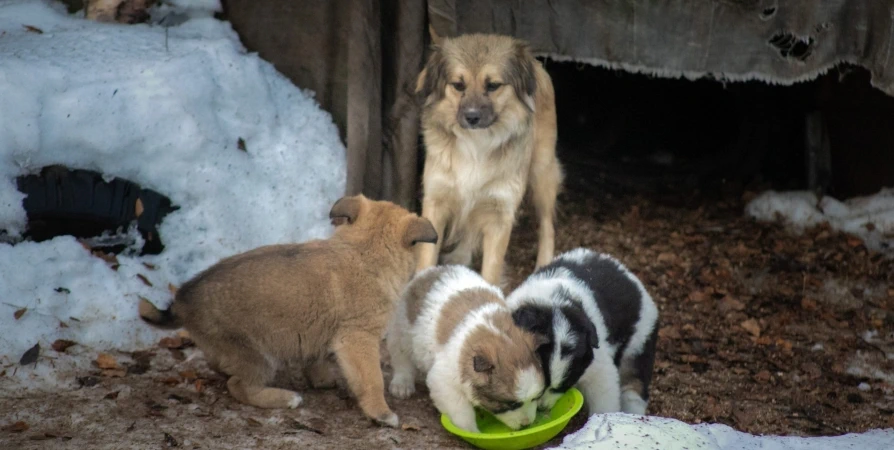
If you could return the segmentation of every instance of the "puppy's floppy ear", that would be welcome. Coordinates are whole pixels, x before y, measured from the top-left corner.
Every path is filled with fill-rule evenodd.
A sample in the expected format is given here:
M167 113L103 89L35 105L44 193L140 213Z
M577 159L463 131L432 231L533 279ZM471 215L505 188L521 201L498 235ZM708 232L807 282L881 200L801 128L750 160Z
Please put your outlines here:
M519 327L528 330L537 335L544 336L548 336L552 323L552 311L547 308L530 305L525 305L512 312L513 322Z
M580 331L585 336L587 344L590 348L599 348L599 342L597 330L593 323L582 308L576 307L565 307L562 310L567 319L571 322L572 327Z
M404 230L403 241L404 247L411 247L420 242L431 243L437 243L438 237L437 232L430 221L425 218L414 215L409 218Z
M534 58L528 45L520 41L516 41L514 54L510 61L505 73L505 77L507 81L513 88L518 98L530 107L526 99L533 96L536 90L536 80L535 65L540 63Z
M359 215L362 205L367 199L362 195L357 195L355 196L347 196L340 199L333 205L329 213L329 218L333 225L340 225L345 223L350 224L354 223Z
M491 361L487 357L480 355L475 355L473 358L473 369L478 373L490 373L495 367Z
M425 66L417 78L416 92L422 99L426 99L434 94L437 101L443 97L448 79L447 66L446 59L440 47L436 45L432 47L432 52Z
M591 348L595 349L599 348L598 335L595 328L591 325L591 330L588 330L587 335L588 344Z

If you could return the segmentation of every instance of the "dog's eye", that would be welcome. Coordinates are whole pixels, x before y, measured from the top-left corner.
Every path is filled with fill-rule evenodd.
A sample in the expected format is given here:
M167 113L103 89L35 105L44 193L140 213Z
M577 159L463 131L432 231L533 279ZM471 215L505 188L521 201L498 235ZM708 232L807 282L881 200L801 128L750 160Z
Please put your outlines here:
M567 345L562 345L560 349L560 353L562 357L567 356L571 354L574 350L573 346Z
M503 85L500 83L492 82L488 82L486 86L486 90L489 92L493 92L500 88Z
M466 87L464 83L462 82L454 82L456 83L452 83L452 85L457 91L462 92L464 91Z

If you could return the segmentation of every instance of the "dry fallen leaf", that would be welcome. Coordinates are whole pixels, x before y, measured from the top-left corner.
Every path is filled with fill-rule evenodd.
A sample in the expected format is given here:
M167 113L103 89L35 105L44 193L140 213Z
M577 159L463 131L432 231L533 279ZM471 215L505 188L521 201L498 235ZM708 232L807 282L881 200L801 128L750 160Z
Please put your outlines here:
M197 393L200 393L204 391L205 382L201 379L197 379L194 384L195 389Z
M658 263L659 262L672 262L676 260L677 256L672 253L667 252L663 253L660 253L657 258Z
M164 443L166 447L177 447L180 445L176 438L175 438L171 435L167 433L164 433Z
M116 368L114 369L104 369L102 372L102 376L110 378L120 378L125 376L127 372L125 368Z
M178 349L184 347L184 342L182 338L178 336L173 337L164 337L159 341L158 345L163 348L174 349Z
M117 257L114 253L109 253L99 250L95 250L91 252L93 256L97 257L103 260L109 264L116 267L119 263Z
M50 347L57 352L64 352L70 347L76 345L76 342L70 340L60 339L55 340Z
M734 311L741 311L745 309L745 305L740 301L728 295L722 298L717 306L719 311L723 312Z
M139 274L135 275L145 284L150 287L154 286L153 285L148 279L147 277L142 274L137 273Z
M27 308L22 308L14 312L14 318L17 320L21 318L27 311Z
M672 339L674 340L681 339L681 335L679 329L674 326L666 326L659 329L658 336L663 339Z
M247 149L246 144L243 138L241 137L239 137L237 141L237 148L242 151L247 152Z
M689 293L688 299L693 302L703 302L707 300L708 299L708 295L706 292L702 291L693 291Z
M754 377L755 380L759 382L764 383L768 382L770 380L771 376L770 372L766 370L761 370L763 371L758 372Z
M415 431L420 431L421 429L419 425L409 423L405 423L401 425L402 430Z
M198 377L197 373L193 370L185 370L185 371L178 372L180 376L187 381L191 381L197 379Z
M36 362L39 356L40 352L40 347L39 343L37 343L24 353L20 360L20 365L27 365Z
M158 381L164 384L171 386L175 386L179 384L180 383L180 379L175 377L168 377L160 379Z
M95 361L97 366L101 369L117 369L119 368L118 364L116 360L113 356L106 353L100 353L97 357Z
M755 319L749 319L742 322L740 326L756 338L760 337L761 331L760 325L758 323Z
M43 34L43 31L39 28L29 25L23 25L23 26L27 31L39 34Z
M818 306L816 301L810 298L806 297L804 297L801 301L801 307L805 310L810 311L814 311L816 310Z
M790 353L791 352L793 347L793 343L792 342L785 339L783 339L779 338L775 340L775 345L779 348L784 352L786 353Z
M26 431L30 428L28 424L22 421L18 421L14 423L3 427L3 430L8 432L19 433Z
M249 426L256 427L262 427L262 423L255 419L248 417L250 418L246 418L246 422L247 422Z
M135 207L134 211L135 217L139 218L142 214L144 212L144 208L142 200L139 198L137 198L135 203Z

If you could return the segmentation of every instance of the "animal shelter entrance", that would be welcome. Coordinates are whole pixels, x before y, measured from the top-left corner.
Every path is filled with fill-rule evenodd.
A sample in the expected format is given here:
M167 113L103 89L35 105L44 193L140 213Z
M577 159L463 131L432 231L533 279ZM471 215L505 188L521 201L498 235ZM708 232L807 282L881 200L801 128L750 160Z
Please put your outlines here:
M580 166L581 171L592 169L615 182L647 186L664 181L694 188L709 183L721 182L741 186L755 181L780 189L809 189L842 196L871 194L894 182L890 169L894 159L888 150L894 145L894 135L882 118L894 111L894 99L869 85L869 72L856 66L839 66L815 80L784 86L755 81L731 82L708 78L694 80L662 78L572 62L559 62L547 59L543 62L555 85L559 132L558 155L565 166Z

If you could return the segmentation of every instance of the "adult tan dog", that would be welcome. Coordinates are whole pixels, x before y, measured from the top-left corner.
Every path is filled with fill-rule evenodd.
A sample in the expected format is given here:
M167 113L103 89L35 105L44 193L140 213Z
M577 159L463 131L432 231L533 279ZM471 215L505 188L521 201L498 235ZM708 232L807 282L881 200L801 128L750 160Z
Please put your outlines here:
M529 185L539 224L539 235L536 268L549 263L554 255L554 218L556 197L562 181L562 171L556 156L556 120L554 92L550 77L523 42L507 36L472 34L443 40L435 49L417 80L417 94L423 97L422 125L426 154L423 177L423 216L431 221L440 238L437 244L419 246L417 271L441 263L470 265L475 254L480 251L482 258L481 274L490 283L497 284L501 281L504 261L517 211Z
M430 222L390 202L372 201L361 195L339 199L331 208L330 219L339 223L331 239L263 247L224 259L184 284L167 310L160 310L144 299L140 304L140 315L147 323L164 328L185 328L212 365L229 376L228 390L240 402L264 408L296 408L302 400L297 392L267 386L282 363L295 360L304 361L306 376L314 387L331 385L326 357L332 351L350 388L364 413L373 420L391 426L398 426L398 419L385 402L379 350L382 337L401 292L412 276L415 264L413 246L420 242L434 243L438 237Z

